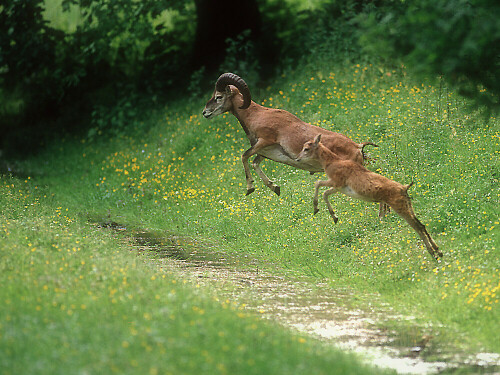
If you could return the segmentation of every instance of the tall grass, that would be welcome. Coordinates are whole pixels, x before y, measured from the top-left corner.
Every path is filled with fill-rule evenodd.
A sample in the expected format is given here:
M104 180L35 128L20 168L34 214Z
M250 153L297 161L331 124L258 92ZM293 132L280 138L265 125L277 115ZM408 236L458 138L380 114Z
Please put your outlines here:
M320 343L265 322L244 311L243 306L218 297L210 291L188 283L135 253L111 232L98 229L79 219L73 208L58 206L58 197L33 185L30 178L24 181L0 176L0 284L0 302L0 366L2 374L78 374L83 373L156 374L295 374L364 373L369 374L380 371L360 365L355 357L341 353Z
M341 196L331 198L340 220L335 226L323 205L315 217L312 213L312 183L323 176L309 174L269 161L263 163L265 172L280 184L282 193L279 198L256 179L256 192L246 197L240 154L248 147L246 136L233 116L225 115L210 121L203 119L201 113L206 98L170 103L159 116L143 113L140 131L132 129L117 137L65 142L50 150L41 158L24 163L21 167L33 178L30 186L45 186L63 211L67 208L77 216L102 215L119 222L209 239L223 250L245 256L249 255L294 271L328 280L333 287L348 286L360 294L377 293L398 312L415 316L422 324L434 326L468 345L500 351L496 330L499 324L500 255L499 250L499 179L500 130L498 118L485 119L481 113L471 112L466 103L452 91L413 80L404 69L389 69L368 65L353 65L329 70L306 67L278 80L263 91L252 87L253 99L267 106L283 108L314 124L346 134L356 141L373 141L381 147L369 150L373 161L369 168L402 183L415 182L410 192L417 215L428 228L445 255L440 264L433 261L406 222L392 214L382 221L378 220L376 206Z

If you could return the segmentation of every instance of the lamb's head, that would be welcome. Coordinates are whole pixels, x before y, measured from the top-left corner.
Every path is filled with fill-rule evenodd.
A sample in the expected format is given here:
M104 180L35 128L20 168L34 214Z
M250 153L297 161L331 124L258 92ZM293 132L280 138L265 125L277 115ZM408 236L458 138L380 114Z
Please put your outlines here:
M250 91L245 81L234 73L223 73L218 79L216 83L214 92L211 98L207 103L203 111L203 116L206 118L210 118L226 112L232 109L233 105L233 96L241 94L243 97L243 104L238 108L245 109L249 107L251 103L251 96Z
M317 159L318 156L316 151L317 151L321 138L321 134L318 134L315 138L314 140L306 142L303 147L301 151L297 157L296 160L298 162L305 160Z

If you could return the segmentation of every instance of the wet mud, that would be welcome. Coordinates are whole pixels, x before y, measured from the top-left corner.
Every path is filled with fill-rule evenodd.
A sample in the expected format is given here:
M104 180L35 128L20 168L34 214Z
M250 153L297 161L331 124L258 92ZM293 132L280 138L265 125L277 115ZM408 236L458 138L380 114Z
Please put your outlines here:
M122 225L99 225L110 228L127 238L133 250L152 258L163 268L193 282L214 287L222 297L244 304L246 308L261 316L295 330L309 334L344 350L358 353L362 360L380 367L394 369L400 374L500 374L500 353L464 353L450 345L444 345L434 337L440 334L431 327L419 327L413 317L398 316L388 307L376 302L375 308L361 310L352 302L361 297L350 290L334 289L326 283L314 283L306 277L302 278L272 271L272 267L268 264L264 267L254 260L244 257L218 252L215 246L188 238L140 230L129 230ZM362 299L376 301L377 295L363 295ZM397 326L404 329L389 329L390 322L398 322Z

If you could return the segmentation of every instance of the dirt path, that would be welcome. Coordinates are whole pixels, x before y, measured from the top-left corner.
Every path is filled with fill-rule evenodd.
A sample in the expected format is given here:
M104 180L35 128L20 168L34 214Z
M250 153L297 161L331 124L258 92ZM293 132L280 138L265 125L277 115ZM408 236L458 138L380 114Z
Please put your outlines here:
M354 307L352 303L355 297L350 290L334 290L326 284L314 284L305 278L283 276L282 272L274 274L267 265L264 272L256 262L246 259L241 260L218 252L207 244L201 244L189 239L172 236L164 237L143 231L130 232L119 226L113 228L126 235L134 249L153 257L163 268L197 284L208 285L224 297L241 304L265 318L321 339L342 349L356 352L364 361L382 367L394 369L401 374L423 374L452 373L459 369L468 373L500 374L500 354L494 353L462 354L447 345L445 349L433 341L433 327L426 327L425 332L414 323L414 318L398 316L388 306L369 309L363 311ZM386 329L382 323L390 321L405 321L406 333ZM378 296L363 296L375 300Z

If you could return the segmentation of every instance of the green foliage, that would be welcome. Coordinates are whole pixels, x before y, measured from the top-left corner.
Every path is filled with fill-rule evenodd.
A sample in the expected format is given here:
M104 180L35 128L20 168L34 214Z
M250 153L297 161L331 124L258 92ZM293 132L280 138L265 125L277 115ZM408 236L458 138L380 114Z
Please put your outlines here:
M393 1L386 3L380 11L364 14L360 19L363 29L361 40L366 50L373 54L390 59L399 59L405 64L422 75L427 77L441 75L449 82L458 89L461 94L474 99L478 105L484 105L495 111L500 110L500 37L500 3L495 0L449 0L445 1L419 0L417 1Z
M202 82L206 81L206 70L204 66L199 69L194 71L191 75L188 87L188 92L192 99L193 98L197 98L201 97L202 93L204 93ZM213 84L212 80L210 83Z
M109 82L115 79L120 81L146 79L150 82L160 74L172 79L182 66L181 61L189 55L189 45L194 33L193 23L185 22L187 17L193 15L194 8L184 1L145 1L121 0L112 2L101 0L63 0L60 5L65 12L80 10L81 16L77 24L67 30L56 29L44 16L45 0L13 0L0 8L0 88L9 92L17 89L32 96L30 104L42 101L59 102L67 96L71 88L83 89ZM157 83L169 84L168 80Z
M92 111L92 123L93 127L89 129L88 134L89 140L93 140L96 135L100 135L104 132L108 135L119 135L123 133L127 127L132 127L130 123L134 123L137 116L136 104L127 98L119 98L111 110L108 106L97 104Z
M33 147L33 143L64 130L76 131L79 118L100 110L91 108L102 103L109 105L114 99L123 100L123 87L133 88L129 91L147 91L166 87L188 70L184 63L190 52L189 46L194 33L194 25L186 21L187 17L192 17L194 10L190 2L180 1L146 1L122 0L113 2L101 0L64 0L59 2L62 10L68 12L78 10L81 16L76 23L64 30L55 28L65 23L48 21L44 12L45 0L15 0L0 8L0 93L4 102L9 104L2 106L0 128L1 141L0 148L15 148L24 145L21 153ZM110 91L114 95L105 97Z
M75 42L83 52L82 56L88 62L84 65L89 65L91 61L95 64L109 66L114 76L118 78L122 76L137 79L141 78L154 79L160 72L169 77L173 77L173 69L179 69L183 66L178 62L187 56L188 46L195 30L186 22L186 14L191 14L192 10L185 6L185 1L142 1L120 0L111 2L104 0L63 0L62 5L66 10L71 5L80 7L83 17L83 21L72 35ZM167 18L166 12L176 16Z
M330 63L359 60L361 54L353 24L353 20L362 10L357 7L358 1L349 0L351 1L335 1L324 4L321 9L310 12L310 29L307 35L308 39L305 44L309 50L309 60L312 64L315 61L330 61Z
M250 30L246 30L235 38L226 40L227 47L225 59L220 67L220 72L233 72L242 76L245 76L249 84L259 81L258 79L260 68L260 61L255 57L257 53L254 43L249 39L250 35Z
M66 55L64 51L67 47L63 32L58 31L49 27L43 17L43 0L13 0L4 5L0 9L0 88L8 92L18 89L28 93L33 97L33 101L37 101L44 96L60 98L62 88L72 84L75 78L74 71L65 65ZM61 81L56 84L49 84L50 79Z
M275 50L276 58L274 69L278 71L286 71L292 69L298 61L304 60L312 62L329 60L330 63L348 60L359 56L359 50L351 21L361 10L356 6L359 2L355 0L343 1L327 1L319 2L313 7L304 7L303 3L284 0L268 0L260 4L264 21L263 26L263 33L273 37L262 41L263 48Z
M126 126L121 116L95 116L113 100L123 103L129 92L165 92L167 87L185 88L189 88L193 98L200 96L208 78L212 87L215 73L202 68L193 72L190 64L195 36L196 3L189 0L162 1L109 0L13 0L0 8L0 95L2 99L0 130L0 149L26 143L28 149L47 133L79 129L76 119L94 114L93 134L104 127ZM426 0L410 1L320 0L309 2L290 0L257 0L262 20L259 40L250 40L248 31L227 42L227 54L218 71L233 71L256 83L294 70L299 62L305 62L315 69L329 69L333 63L348 61L366 62L361 45L370 53L386 57L389 62L400 61L426 77L441 75L461 93L492 109L500 108L499 58L500 35L499 6L496 0L452 0L441 2ZM62 16L73 20L73 24L51 19L44 9L46 2L50 2L52 18L60 6Z

